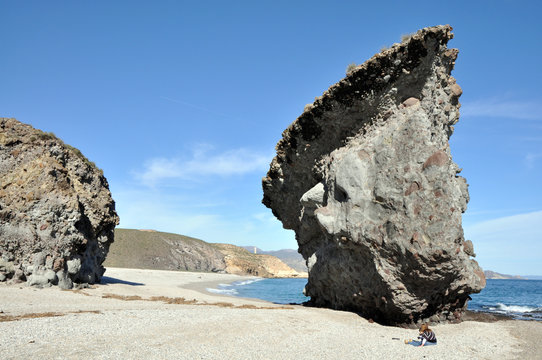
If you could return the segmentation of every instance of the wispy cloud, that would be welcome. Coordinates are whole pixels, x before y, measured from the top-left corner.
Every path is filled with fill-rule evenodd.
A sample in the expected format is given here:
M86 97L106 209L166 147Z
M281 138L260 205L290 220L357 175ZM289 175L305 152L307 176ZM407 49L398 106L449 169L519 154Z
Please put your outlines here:
M477 209L469 207L463 219L463 222L468 219L475 216L483 216L485 219L491 216L495 217L506 214L514 213L518 213L527 211L530 212L535 211L539 208L532 208L528 209L524 208L503 208ZM481 222L475 222L479 224Z
M267 168L272 157L271 154L262 154L242 148L238 149L228 150L221 153L212 153L212 147L205 145L200 145L195 147L190 158L155 158L150 160L145 163L143 171L136 173L136 177L144 184L148 186L154 186L164 180L172 179L193 180L203 177L210 176L225 176L241 175L253 172L264 172Z
M197 238L213 243L227 243L239 245L253 245L268 250L276 250L286 248L298 248L293 232L282 229L280 221L273 219L273 215L264 211L245 216L232 210L231 204L214 208L202 208L198 206L198 200L200 196L177 195L170 192L163 193L159 190L133 189L126 189L124 187L114 191L117 204L117 210L121 219L120 228L149 229L180 234Z
M478 258L482 266L492 270L516 274L542 274L542 232L539 227L542 222L542 211L536 211L527 213L504 217L481 222L465 227L465 236L473 241Z
M191 236L200 236L201 230L211 226L215 227L219 226L223 226L224 222L219 215L209 212L209 213L197 211L191 206L182 206L184 203L169 199L158 193L148 193L141 191L133 191L127 191L117 192L116 198L117 206L117 210L121 218L119 226L123 228L146 229L152 229L160 231L176 233Z
M111 184L121 222L119 227L152 229L195 237L206 241L258 246L263 249L275 250L283 248L293 248L297 246L293 232L284 230L280 222L273 217L272 213L261 205L261 193L260 180L267 170L273 154L260 152L245 148L229 149L221 152L209 144L201 144L193 147L185 156L156 158L148 161L138 171L133 173L136 179L123 184Z
M542 119L542 113L540 109L542 102L538 101L515 101L494 98L490 99L462 103L461 112L461 117L500 117L529 120L538 120Z
M269 223L274 223L279 221L279 220L275 218L275 217L270 210L268 210L270 211L257 213L252 215L252 217L260 222Z
M542 158L542 153L528 153L525 157L524 162L526 166L528 169L532 169L534 168L537 161Z
M469 232L476 235L480 235L481 238L487 239L492 238L497 239L507 238L501 234L506 233L506 235L515 234L535 234L542 238L542 233L538 225L542 223L542 211L536 211L527 213L509 216L485 221L474 224L468 227Z

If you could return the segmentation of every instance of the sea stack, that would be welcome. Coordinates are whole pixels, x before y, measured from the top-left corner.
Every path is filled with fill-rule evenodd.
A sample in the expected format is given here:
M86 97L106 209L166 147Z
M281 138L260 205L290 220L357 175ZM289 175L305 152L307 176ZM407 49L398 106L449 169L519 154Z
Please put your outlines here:
M107 182L102 172L76 149L64 143L51 133L46 133L11 118L0 118L0 281L23 282L40 287L56 285L67 290L77 284L99 282L105 270L102 265L114 236L114 228L119 221Z
M276 147L277 153L263 182L263 202L283 224L285 228L295 230L300 252L307 261L309 277L305 292L313 305L355 311L382 324L413 325L425 321L457 321L466 307L470 294L479 292L485 285L485 276L475 260L472 242L464 239L461 221L469 199L466 180L458 175L461 169L453 162L448 141L459 118L461 88L451 75L458 53L458 49L447 49L447 43L453 36L451 27L447 25L425 28L377 54L363 64L349 69L346 77L331 87L312 104L306 105L303 113L284 132Z

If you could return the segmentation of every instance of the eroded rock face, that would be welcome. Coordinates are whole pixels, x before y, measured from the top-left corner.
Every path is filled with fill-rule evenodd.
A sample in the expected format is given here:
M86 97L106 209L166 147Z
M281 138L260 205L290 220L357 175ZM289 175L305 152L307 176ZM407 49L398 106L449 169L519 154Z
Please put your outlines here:
M74 283L92 283L99 282L105 270L102 265L114 236L114 228L118 221L114 202L111 197L107 181L100 170L87 160L78 150L66 145L52 134L42 132L11 118L0 118L0 281L27 281L29 285L43 286L58 285L63 288L72 288Z
M420 30L407 40L384 51L348 73L347 77L331 87L313 104L306 106L303 114L285 130L277 146L277 153L263 182L264 196L263 203L269 207L286 228L295 230L300 252L308 262L309 278L305 291L315 305L357 311L367 317L386 324L412 324L426 320L442 321L459 319L471 293L479 292L485 285L484 274L474 259L472 243L464 239L461 218L469 198L465 179L457 175L461 171L452 160L448 140L459 117L461 89L450 74L458 53L457 49L448 49L446 43L453 37L450 26L438 26Z

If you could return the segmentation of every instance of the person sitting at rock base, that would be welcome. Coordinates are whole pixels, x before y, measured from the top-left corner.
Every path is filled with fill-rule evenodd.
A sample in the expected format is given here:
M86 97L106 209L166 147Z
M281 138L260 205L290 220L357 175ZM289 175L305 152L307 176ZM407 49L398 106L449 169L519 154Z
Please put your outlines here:
M421 347L421 346L428 345L436 345L437 341L435 333L429 328L428 324L424 323L425 324L422 324L419 330L419 334L418 339L421 341L413 341L412 339L406 340L405 339L405 344L408 344Z

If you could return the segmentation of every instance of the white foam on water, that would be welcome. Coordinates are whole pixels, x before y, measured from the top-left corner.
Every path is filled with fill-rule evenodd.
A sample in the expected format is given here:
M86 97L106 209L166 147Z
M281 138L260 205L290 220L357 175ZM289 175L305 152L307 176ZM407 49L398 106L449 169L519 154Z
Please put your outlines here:
M217 288L206 288L207 291L213 293L218 294L229 295L233 296L238 295L238 291L233 287L237 287L247 285L264 279L262 278L255 278L253 279L245 280L232 283L233 284L218 284Z
M494 309L497 311L507 312L520 313L527 313L531 312L538 311L541 309L539 308L526 306L514 305L507 305L500 303L498 303L496 308Z
M263 278L254 278L256 279L252 279L236 282L229 286L242 286L246 285L263 280Z
M213 293L218 294L235 295L239 293L234 289L220 289L210 288L206 288L207 291Z
M234 285L230 284L224 284L220 283L219 285L218 283L218 287L223 288L231 287Z

